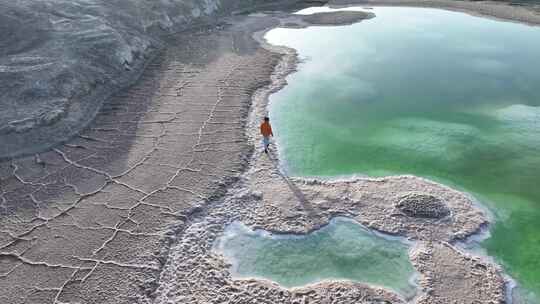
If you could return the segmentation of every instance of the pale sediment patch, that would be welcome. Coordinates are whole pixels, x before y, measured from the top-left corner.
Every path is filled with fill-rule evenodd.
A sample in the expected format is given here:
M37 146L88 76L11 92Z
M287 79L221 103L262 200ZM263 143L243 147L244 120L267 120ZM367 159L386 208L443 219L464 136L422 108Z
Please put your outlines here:
M374 18L376 15L370 12L346 11L339 12L335 12L317 13L309 15L303 15L302 18L303 21L310 25L344 25L353 24L359 22L363 20Z
M434 0L330 0L327 5L331 8L344 8L356 5L357 6L371 7L380 6L400 6L417 7L434 8L462 12L476 16L489 17L495 19L513 22L523 23L531 25L540 25L540 5L529 4L525 5L513 5L507 2L489 1L482 1L480 2L472 1Z

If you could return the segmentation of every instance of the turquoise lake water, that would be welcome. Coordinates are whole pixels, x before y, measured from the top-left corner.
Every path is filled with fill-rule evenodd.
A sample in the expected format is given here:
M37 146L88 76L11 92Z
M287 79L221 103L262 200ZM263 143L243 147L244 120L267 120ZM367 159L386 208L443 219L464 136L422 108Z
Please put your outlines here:
M223 254L229 262L233 263L233 275L238 278L255 277L264 278L276 282L285 287L296 287L331 279L357 281L390 288L409 298L414 296L416 287L411 282L415 272L408 258L409 245L397 240L384 238L371 232L352 220L343 218L336 218L326 226L321 229L304 236L274 235L259 231L253 231L239 223L235 223L229 226L222 237L217 241L216 250Z
M372 10L378 17L351 26L329 27L312 27L305 29L274 29L265 36L270 43L288 46L298 50L301 61L298 71L287 78L289 85L272 96L269 110L285 170L292 176L336 176L362 174L373 176L411 174L427 177L472 194L493 212L496 222L491 229L491 237L481 243L487 254L494 257L519 284L531 303L538 303L534 295L540 292L540 28L509 22L504 22L436 9L381 7Z

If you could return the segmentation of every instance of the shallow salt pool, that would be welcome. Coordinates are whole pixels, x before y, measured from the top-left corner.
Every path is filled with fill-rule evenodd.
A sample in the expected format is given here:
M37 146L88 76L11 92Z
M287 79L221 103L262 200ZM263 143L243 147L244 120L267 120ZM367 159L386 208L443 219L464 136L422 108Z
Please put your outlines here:
M351 280L389 288L408 298L413 297L416 289L412 281L415 271L408 258L409 245L400 239L390 239L374 233L352 220L344 218L335 218L327 226L306 235L277 235L258 230L254 231L239 223L234 223L227 227L223 235L216 242L214 250L223 255L232 266L232 273L234 278L261 278L270 280L288 288L301 286L327 280Z
M351 26L327 27L312 27L305 29L274 29L265 38L272 44L288 46L298 50L301 61L299 71L289 76L287 86L272 96L269 110L285 170L292 176L338 176L356 174L376 176L399 174L413 174L426 177L471 193L492 210L496 221L491 230L491 237L482 243L482 248L497 260L520 285L522 296L529 297L529 303L538 303L535 294L540 294L540 167L540 28L515 23L498 21L445 10L414 8L378 7L371 10L377 17ZM318 8L302 11L306 13L330 9Z

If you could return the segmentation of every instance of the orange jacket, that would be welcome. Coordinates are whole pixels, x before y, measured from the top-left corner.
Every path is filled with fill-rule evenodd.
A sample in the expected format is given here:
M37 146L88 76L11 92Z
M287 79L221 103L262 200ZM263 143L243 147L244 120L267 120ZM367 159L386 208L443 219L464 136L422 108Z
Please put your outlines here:
M264 137L274 136L273 135L273 133L272 128L269 122L263 122L260 127L261 133Z

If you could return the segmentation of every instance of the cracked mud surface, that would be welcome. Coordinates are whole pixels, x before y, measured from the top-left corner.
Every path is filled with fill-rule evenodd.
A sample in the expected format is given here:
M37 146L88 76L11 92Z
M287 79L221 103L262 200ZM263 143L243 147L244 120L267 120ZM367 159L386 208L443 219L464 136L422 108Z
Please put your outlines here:
M137 299L130 298L142 293L145 282L154 280L161 267L165 235L174 226L180 226L194 209L220 193L231 178L240 173L245 165L244 156L251 150L244 139L244 126L253 90L267 83L279 56L257 47L254 42L240 40L239 27L169 37L171 45L159 60L152 63L137 85L108 102L90 127L75 139L46 153L1 163L0 215L0 303L131 303ZM255 29L269 26L268 22L259 22Z
M149 66L137 85L113 98L104 106L92 125L70 142L45 153L0 163L0 303L24 303L404 303L404 299L389 291L352 282L327 282L290 290L262 280L232 280L223 258L211 252L213 242L229 222L239 220L252 227L281 232L303 233L318 228L336 215L352 217L371 228L408 237L417 243L410 257L420 274L418 303L472 303L500 303L504 301L504 282L496 265L457 249L454 243L476 232L487 223L486 215L463 194L423 179L408 177L327 182L286 178L276 169L276 162L257 154L249 159L255 137L248 141L245 131L251 97L258 88L269 83L270 76L282 56L260 47L250 35L279 23L273 16L231 18L232 26L171 36L167 50ZM450 209L451 215L440 219L411 217L396 208L400 198L411 193L435 195ZM266 92L259 93L255 117L264 113ZM280 20L304 27L306 21L286 15ZM292 68L294 54L288 53L284 69ZM271 92L284 84L277 81Z

